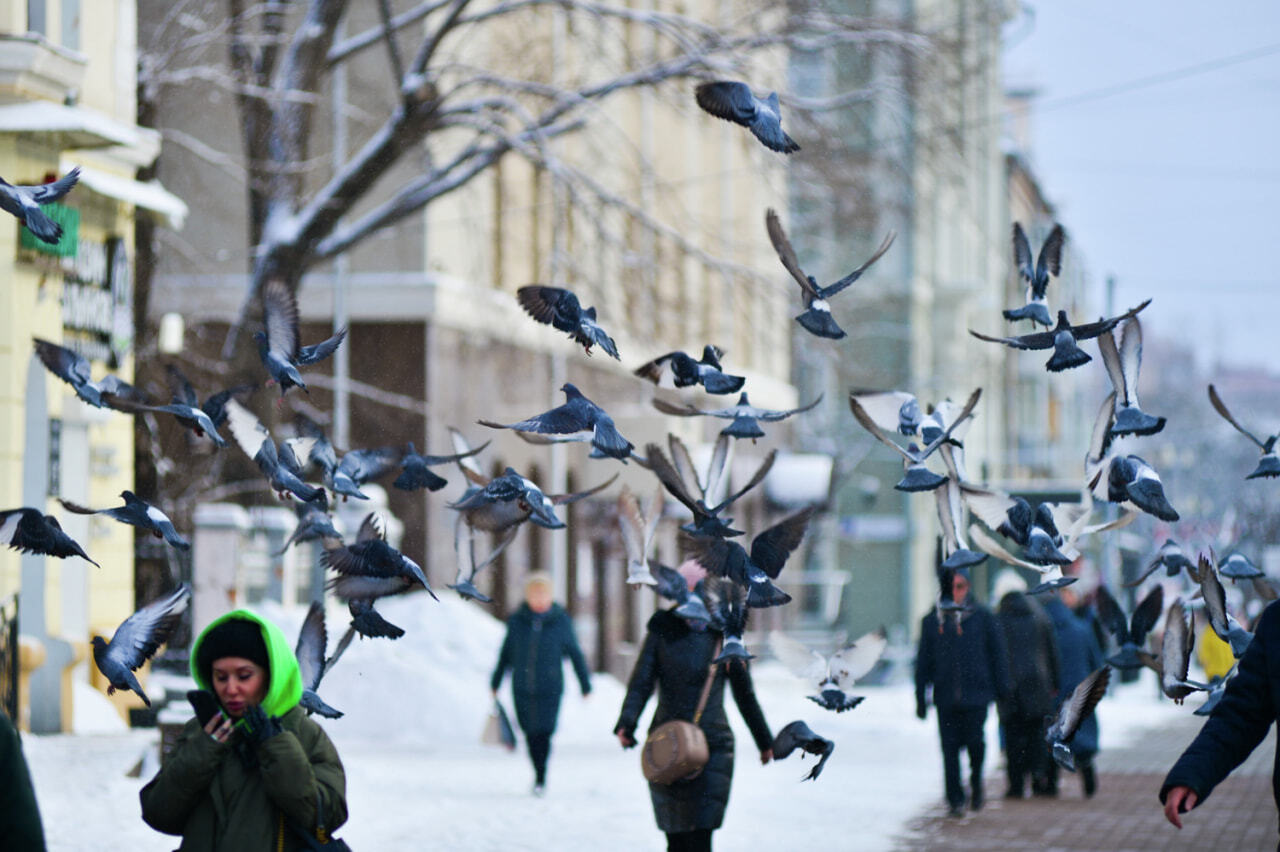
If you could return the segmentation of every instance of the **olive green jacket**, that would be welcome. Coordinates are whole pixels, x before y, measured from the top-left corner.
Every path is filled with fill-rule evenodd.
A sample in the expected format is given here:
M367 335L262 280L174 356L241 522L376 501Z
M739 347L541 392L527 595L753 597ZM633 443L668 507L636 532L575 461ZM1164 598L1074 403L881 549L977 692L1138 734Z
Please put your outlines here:
M333 830L346 821L345 774L337 751L325 732L296 705L302 689L296 659L278 627L246 611L237 611L214 622L210 628L229 617L247 618L261 624L270 662L270 683L262 707L271 715L280 717L284 731L255 747L249 744L239 727L225 743L216 742L194 718L187 723L156 777L140 791L143 820L160 832L183 836L182 852L248 852L298 849L298 845L285 823L285 819L312 830L317 824L318 802L326 829ZM193 644L191 657L194 661L207 629ZM203 688L210 687L193 672Z

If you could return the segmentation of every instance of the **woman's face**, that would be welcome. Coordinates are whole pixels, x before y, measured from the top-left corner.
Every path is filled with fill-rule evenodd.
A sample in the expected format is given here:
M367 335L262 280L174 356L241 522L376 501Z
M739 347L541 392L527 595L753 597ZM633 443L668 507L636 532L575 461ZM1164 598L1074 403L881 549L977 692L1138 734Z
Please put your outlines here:
M239 719L249 706L260 704L265 696L268 684L266 669L250 660L236 657L226 657L213 661L211 668L211 675L215 693L228 716Z
M533 583L526 589L525 598L530 609L536 613L544 613L550 609L553 601L552 591L549 585L545 583Z

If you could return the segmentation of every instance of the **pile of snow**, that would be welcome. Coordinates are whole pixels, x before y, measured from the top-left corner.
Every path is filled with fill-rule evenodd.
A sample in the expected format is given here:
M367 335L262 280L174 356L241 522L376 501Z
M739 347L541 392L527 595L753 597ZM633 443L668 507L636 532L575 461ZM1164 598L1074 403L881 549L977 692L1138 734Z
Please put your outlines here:
M117 708L107 696L87 682L73 679L73 708L72 729L77 734L104 734L121 733L128 730L128 726L121 716Z

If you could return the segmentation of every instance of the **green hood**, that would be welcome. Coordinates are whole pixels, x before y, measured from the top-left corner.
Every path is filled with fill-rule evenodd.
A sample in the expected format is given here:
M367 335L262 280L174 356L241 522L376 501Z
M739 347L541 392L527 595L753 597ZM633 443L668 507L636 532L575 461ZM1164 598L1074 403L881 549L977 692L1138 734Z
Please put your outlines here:
M303 690L301 674L294 652L279 627L259 615L244 609L238 609L224 614L209 624L192 644L189 664L192 677L201 688L213 692L213 687L198 670L197 661L200 647L209 631L220 624L233 619L251 621L259 626L267 651L269 663L269 683L267 693L262 703L263 710L270 716L282 716L299 703Z

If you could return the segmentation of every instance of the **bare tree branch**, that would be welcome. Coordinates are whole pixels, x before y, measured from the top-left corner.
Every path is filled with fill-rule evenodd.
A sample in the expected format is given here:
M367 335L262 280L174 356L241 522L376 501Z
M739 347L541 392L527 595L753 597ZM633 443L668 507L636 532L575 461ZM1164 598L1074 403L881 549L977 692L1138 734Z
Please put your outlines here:
M330 66L349 58L353 54L375 43L385 35L389 29L398 30L423 19L432 12L448 5L452 0L432 0L393 17L388 28L385 22L382 26L376 27L355 36L350 37L332 47L326 57L326 61Z
M379 9L383 24L383 32L388 51L394 81L395 81L398 89L404 78L403 66L395 36L395 31L392 25L389 0L379 0Z

